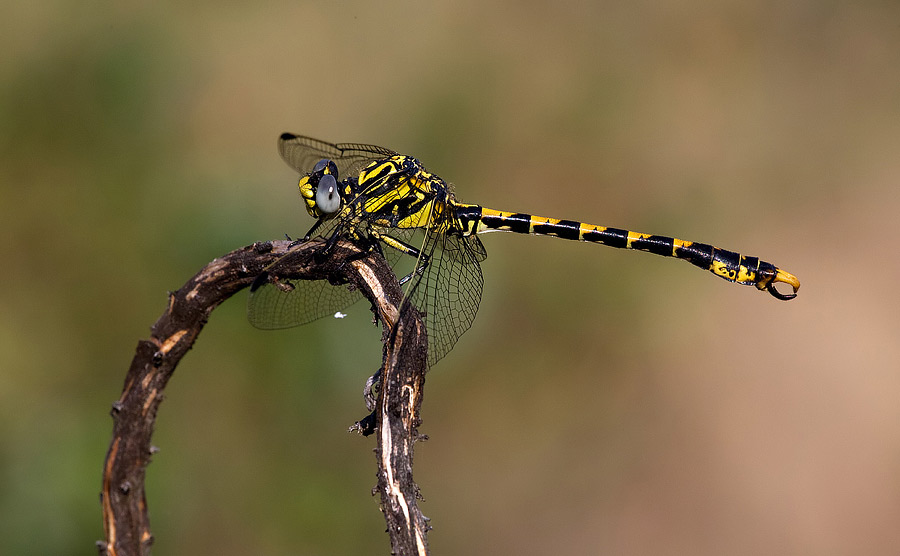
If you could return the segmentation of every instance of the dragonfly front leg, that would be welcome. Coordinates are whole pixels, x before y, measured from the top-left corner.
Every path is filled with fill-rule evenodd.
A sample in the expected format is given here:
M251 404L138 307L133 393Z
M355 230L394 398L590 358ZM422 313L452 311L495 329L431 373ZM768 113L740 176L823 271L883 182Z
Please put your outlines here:
M323 219L318 219L302 238L300 238L293 240L289 247L293 247L299 244L304 243L310 240L310 239L323 222ZM289 239L291 238L286 235Z

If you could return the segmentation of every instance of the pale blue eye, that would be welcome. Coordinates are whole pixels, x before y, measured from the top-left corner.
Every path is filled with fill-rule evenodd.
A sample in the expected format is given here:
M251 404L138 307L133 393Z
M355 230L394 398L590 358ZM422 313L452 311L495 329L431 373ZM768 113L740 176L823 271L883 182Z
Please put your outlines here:
M325 214L332 214L339 210L341 203L341 198L338 190L338 186L335 177L330 174L323 174L319 181L316 192L316 204L319 210Z

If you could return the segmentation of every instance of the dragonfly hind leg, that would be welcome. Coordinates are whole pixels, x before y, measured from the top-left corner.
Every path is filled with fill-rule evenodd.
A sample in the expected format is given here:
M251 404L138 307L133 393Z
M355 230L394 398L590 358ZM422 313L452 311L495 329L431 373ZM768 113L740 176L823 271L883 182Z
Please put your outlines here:
M411 280L414 276L419 275L427 268L429 261L429 257L420 250L408 244L403 241L388 235L382 234L375 234L375 237L388 246L396 250L417 260L417 266L413 271L399 279L399 284L402 286Z

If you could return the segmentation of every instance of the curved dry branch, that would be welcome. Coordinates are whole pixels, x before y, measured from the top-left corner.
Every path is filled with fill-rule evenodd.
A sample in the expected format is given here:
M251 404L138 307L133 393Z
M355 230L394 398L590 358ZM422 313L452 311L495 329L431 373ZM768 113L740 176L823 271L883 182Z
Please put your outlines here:
M144 487L145 470L154 451L150 440L165 387L182 357L193 345L213 309L235 293L248 286L270 265L290 250L293 256L279 263L276 277L305 280L327 280L334 284L350 283L369 299L384 328L385 347L376 407L369 425L377 434L378 487L394 554L427 554L425 519L417 507L418 489L412 479L412 460L427 359L427 345L421 316L410 306L398 311L403 294L386 261L376 252L364 253L350 243L338 243L328 257L316 256L322 245L315 240L292 248L287 241L257 243L215 259L177 291L170 294L167 309L151 329L151 339L139 341L119 400L112 405L113 434L104 466L101 499L106 540L97 543L101 555L113 556L149 555L153 539L150 527Z

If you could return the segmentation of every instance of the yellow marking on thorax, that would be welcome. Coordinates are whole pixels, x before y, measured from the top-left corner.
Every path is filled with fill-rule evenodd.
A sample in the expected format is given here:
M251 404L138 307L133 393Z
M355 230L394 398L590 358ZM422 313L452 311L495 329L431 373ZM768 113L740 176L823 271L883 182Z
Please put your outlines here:
M396 169L399 168L407 157L403 156L395 156L378 163L374 162L365 168L362 169L358 177L358 182L361 184L367 183L378 174L384 171L385 167L391 169L381 178L384 179L392 174L396 173Z
M397 180L393 187L380 195L374 195L365 202L363 206L364 211L369 214L376 214L384 211L387 206L397 200L414 198L415 211L400 218L401 214L396 206L390 211L394 219L381 218L375 221L375 224L383 226L393 226L404 229L429 227L444 210L444 203L436 203L434 199L422 204L432 193L428 184L430 179L433 179L432 175L423 172L415 177L404 176ZM388 174L379 179L385 180L390 179L394 174ZM396 168L395 164L389 165ZM380 164L379 168L385 166Z
M427 203L419 210L400 221L399 227L404 228L422 228L429 227L436 222L441 222L440 216L443 212L444 206L442 203L436 203L434 199Z

